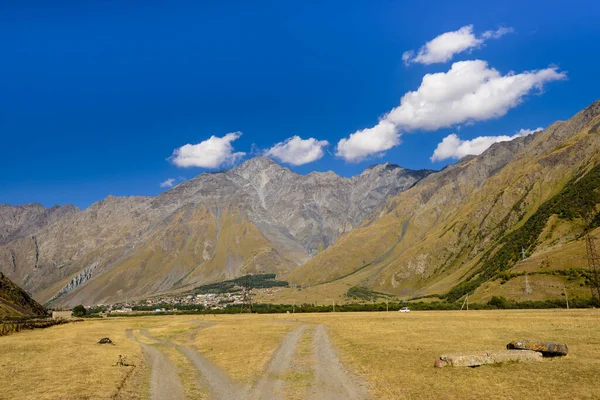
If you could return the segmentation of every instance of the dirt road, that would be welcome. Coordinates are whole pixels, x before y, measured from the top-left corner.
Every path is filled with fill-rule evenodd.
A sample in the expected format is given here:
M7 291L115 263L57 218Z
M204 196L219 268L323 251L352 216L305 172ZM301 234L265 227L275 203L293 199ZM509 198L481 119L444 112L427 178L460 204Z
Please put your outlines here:
M218 366L191 347L153 337L145 330L140 330L141 334L154 341L178 349L194 364L199 374L199 385L209 390L211 399L220 400L237 400L284 399L286 383L284 379L285 374L294 370L294 359L299 341L308 325L302 325L288 334L274 353L261 379L251 387L234 381ZM311 400L356 400L367 399L367 387L361 379L348 372L343 366L330 342L326 327L318 324L312 337L313 344L314 378L309 390ZM183 389L175 368L161 352L152 346L140 342L129 332L131 338L141 345L151 366L151 395L153 400L166 399L183 399ZM203 328L199 326L195 331Z
M146 330L142 330L142 334L151 339L161 343L164 345L173 347L177 349L187 356L190 361L194 364L199 373L199 385L208 388L212 399L219 400L238 400L246 397L247 388L231 380L227 374L223 370L199 353L195 349L172 342L152 337Z
M351 375L343 366L339 360L335 350L332 346L328 336L326 327L323 325L318 325L315 331L313 342L314 352L316 356L315 375L315 380L313 384L311 399L344 400L355 400L367 398L367 389L365 384L361 382L359 378Z
M270 399L282 399L282 391L284 383L283 375L292 368L294 354L300 338L307 325L303 325L287 335L280 346L275 352L267 367L263 377L253 388L251 392L247 398L251 400Z
M131 330L127 330L127 335L130 339L138 343L141 347L144 353L147 362L150 366L151 370L150 381L150 398L153 400L162 400L167 399L180 400L184 399L184 391L176 368L163 353L153 346L140 342L135 336Z

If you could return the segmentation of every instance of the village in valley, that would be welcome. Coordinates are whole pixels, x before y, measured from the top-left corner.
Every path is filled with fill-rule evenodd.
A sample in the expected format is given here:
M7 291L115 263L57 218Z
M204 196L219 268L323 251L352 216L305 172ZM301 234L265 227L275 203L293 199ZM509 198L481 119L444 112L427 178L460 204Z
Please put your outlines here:
M177 295L169 296L164 296L135 301L129 301L107 305L100 304L95 307L99 308L103 308L105 312L120 313L128 313L136 311L143 311L166 312L176 308L181 309L181 306L191 309L211 309L216 310L225 308L229 305L240 305L244 303L244 295L240 293L207 293L205 294L190 294L178 296Z
M88 314L100 313L104 314L111 313L124 314L138 312L151 312L158 313L179 310L199 311L204 310L222 310L232 306L243 306L250 303L252 295L258 293L269 297L282 288L288 286L288 282L276 280L275 274L253 274L226 281L200 286L188 292L157 296L144 299L132 300L110 304L102 304L86 307Z

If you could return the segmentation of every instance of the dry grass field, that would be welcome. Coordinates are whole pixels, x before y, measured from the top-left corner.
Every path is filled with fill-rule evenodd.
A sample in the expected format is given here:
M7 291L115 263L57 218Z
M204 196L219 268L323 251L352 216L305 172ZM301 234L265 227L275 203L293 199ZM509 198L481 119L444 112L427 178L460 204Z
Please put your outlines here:
M598 399L597 385L600 368L600 310L500 310L496 311L384 313L340 313L261 315L169 316L93 320L0 337L0 375L2 379L1 399L151 399L150 386L151 366L138 343L127 337L126 331L131 329L139 342L157 349L167 357L180 378L187 398L213 399L202 382L202 372L182 350L188 348L198 352L202 360L227 375L240 388L250 390L262 379L263 371L278 371L272 389L284 399L305 399L321 387L313 383L319 379L318 358L314 353L315 328L324 325L333 346L348 373L367 388L370 398L393 399L502 399L506 398L549 399ZM530 364L511 364L473 368L433 368L434 360L444 353L501 349L510 341L519 338L538 339L568 343L570 353L567 357ZM270 360L281 356L279 347L282 342L292 343L290 366L277 370ZM114 366L119 354L125 355L136 367ZM104 335L114 340L116 346L95 344ZM293 344L289 338L300 328L297 339Z

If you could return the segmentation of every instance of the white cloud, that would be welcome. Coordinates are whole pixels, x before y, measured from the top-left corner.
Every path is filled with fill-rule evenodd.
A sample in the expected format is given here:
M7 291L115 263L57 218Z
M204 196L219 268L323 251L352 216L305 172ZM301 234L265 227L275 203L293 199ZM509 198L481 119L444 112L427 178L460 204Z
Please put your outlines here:
M384 118L406 130L422 129L433 130L469 121L480 121L503 116L512 108L518 105L527 94L534 89L541 90L545 83L566 78L566 72L560 72L554 67L532 71L525 71L519 74L509 73L503 76L496 70L488 67L487 62L480 60L455 62L447 73L426 74L418 90L406 94L402 97L400 106L393 110Z
M473 25L468 25L462 27L456 31L448 32L442 34L433 39L420 48L416 54L413 50L407 51L403 54L402 59L406 65L413 63L429 64L438 63L442 63L450 61L454 55L471 49L479 47L488 39L497 39L508 33L513 32L513 28L501 27L494 31L486 31L478 38L473 32Z
M501 27L496 30L492 30L484 32L481 36L485 39L497 39L501 37L506 34L515 32L513 31L515 30L511 27Z
M375 127L361 130L352 134L346 139L342 139L338 142L337 147L336 155L344 159L349 162L359 162L371 156L377 156L390 149L400 144L400 134L396 125L384 119L378 123Z
M320 159L324 154L323 150L329 143L325 140L320 141L314 138L302 139L298 136L294 136L282 142L276 144L271 148L265 152L265 155L275 158L282 162L294 165L303 165Z
M501 117L522 102L525 96L535 89L541 91L545 83L566 78L566 73L559 71L555 66L541 70L527 71L517 74L511 72L503 76L496 70L488 67L487 62L480 60L455 62L449 71L445 72L425 75L420 86L416 91L408 92L402 97L400 105L384 115L375 128L365 129L351 134L349 138L340 140L337 146L337 155L351 162L357 162L371 155L378 154L399 144L400 131L423 130L432 131L444 127Z
M451 158L459 159L467 155L479 155L489 148L493 144L498 142L509 141L519 137L527 136L544 129L539 127L535 129L522 129L513 136L504 135L500 136L483 136L475 138L471 140L462 140L454 133L447 136L438 145L431 158L431 162L439 161Z
M187 144L175 150L170 158L174 164L180 167L190 167L217 168L224 165L230 165L246 154L242 152L234 152L232 142L239 138L243 134L240 132L227 133L223 138L212 136L208 139L197 144Z
M537 128L533 129L521 129L513 136L516 137L520 137L527 136L532 134L543 130L542 126Z
M169 188L173 187L174 184L176 179L174 178L169 178L164 181L160 183L160 187L165 188Z

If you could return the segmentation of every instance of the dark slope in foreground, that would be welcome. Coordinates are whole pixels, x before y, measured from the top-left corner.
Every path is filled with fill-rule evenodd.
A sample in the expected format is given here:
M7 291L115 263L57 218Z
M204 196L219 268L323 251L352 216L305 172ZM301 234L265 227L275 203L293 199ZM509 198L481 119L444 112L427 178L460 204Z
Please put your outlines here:
M45 315L45 308L31 298L23 289L16 285L1 273L0 274L0 320L7 318L16 318L36 316L41 315Z

